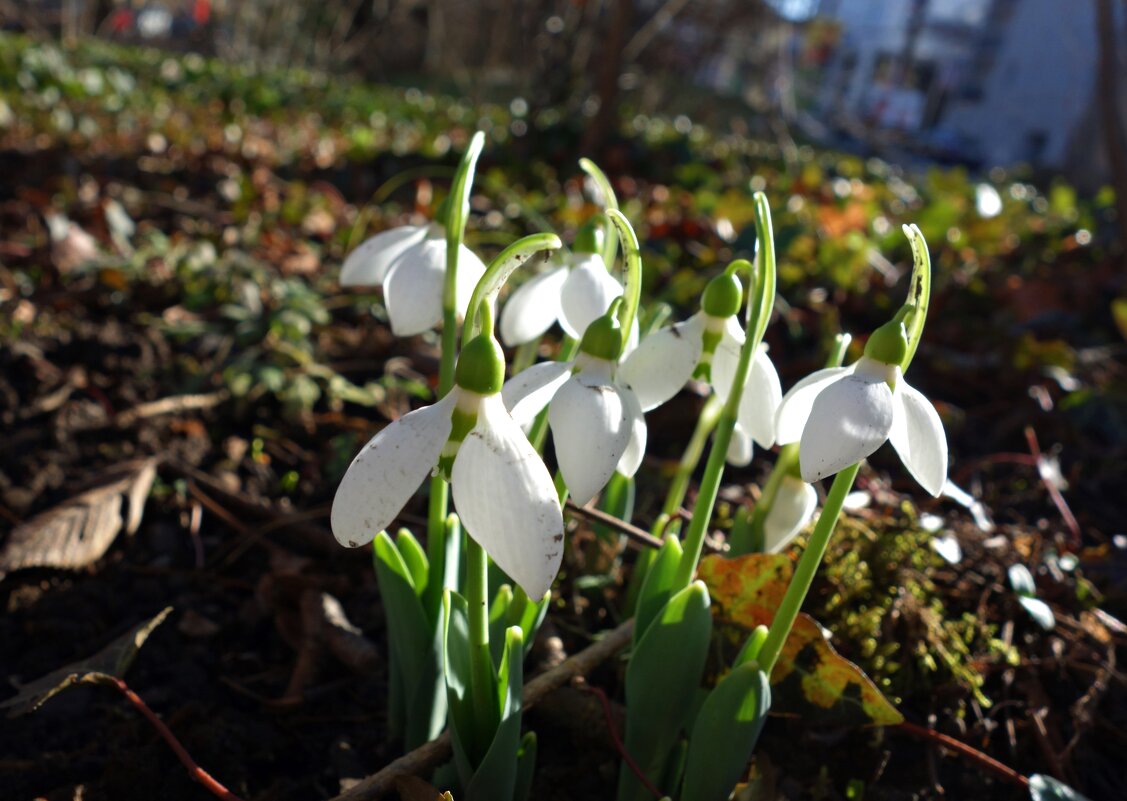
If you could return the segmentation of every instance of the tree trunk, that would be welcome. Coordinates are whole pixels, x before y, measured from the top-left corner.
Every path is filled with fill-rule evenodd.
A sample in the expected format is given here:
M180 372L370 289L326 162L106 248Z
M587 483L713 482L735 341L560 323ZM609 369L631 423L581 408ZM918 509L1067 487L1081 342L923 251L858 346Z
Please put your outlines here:
M623 53L632 12L633 0L615 0L611 14L609 29L601 47L600 71L595 86L595 93L599 100L599 106L584 134L581 146L582 155L598 158L618 118L619 77L623 67Z

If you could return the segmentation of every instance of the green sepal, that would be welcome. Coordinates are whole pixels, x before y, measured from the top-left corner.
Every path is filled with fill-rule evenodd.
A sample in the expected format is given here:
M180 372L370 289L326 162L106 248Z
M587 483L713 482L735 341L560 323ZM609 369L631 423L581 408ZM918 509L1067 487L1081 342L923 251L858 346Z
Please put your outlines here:
M714 317L725 319L734 315L739 311L743 297L743 287L738 277L732 272L726 272L710 280L705 289L701 301L701 308L704 313Z
M441 672L439 668L439 645L435 639L436 628L426 615L411 570L396 545L384 531L375 537L373 550L374 564L381 597L387 616L390 659L389 696L389 722L397 726L408 748L413 748L440 734L446 715L446 706L441 687Z
M723 330L714 331L706 329L702 333L702 356L694 369L692 377L697 380L708 382L712 380L711 373L712 359L703 357L714 355L723 337Z
M465 801L491 801L514 798L518 782L519 753L522 742L520 733L521 723L521 704L523 688L523 660L524 650L523 635L518 628L512 627L505 632L504 651L498 676L498 688L500 721L482 759L470 775L462 774Z
M697 716L690 738L681 798L696 801L725 801L745 770L765 721L770 704L770 689L768 677L755 662L748 662L735 668L720 680L708 695Z
M620 323L617 317L622 301L621 296L612 301L606 313L588 325L582 336L579 347L580 351L593 357L612 362L617 362L622 352L624 340Z
M501 346L491 334L485 333L474 337L462 347L455 370L455 381L459 387L483 395L491 395L500 392L505 379L505 359Z
M609 222L606 216L601 213L596 213L585 222L578 230L572 248L573 254L602 254L606 246L606 232Z
M649 566L639 592L635 615L634 644L640 643L650 625L666 605L672 595L676 571L683 554L681 542L675 536L667 536L653 561Z
M410 573L416 594L422 597L429 581L429 562L425 551L411 532L407 528L402 528L397 532L395 544Z
M709 593L703 582L695 581L671 598L637 643L626 670L625 683L627 707L625 747L648 777L659 780L666 776L666 767L674 745L693 710L695 694L701 682L711 634L711 617ZM624 765L620 768L617 801L642 801L648 798L648 792L630 769Z
M444 448L439 457L437 468L437 472L445 481L449 482L451 477L453 465L456 457L458 448L477 424L478 416L476 412L467 412L455 405L451 415L452 427L447 441L456 445L454 449Z

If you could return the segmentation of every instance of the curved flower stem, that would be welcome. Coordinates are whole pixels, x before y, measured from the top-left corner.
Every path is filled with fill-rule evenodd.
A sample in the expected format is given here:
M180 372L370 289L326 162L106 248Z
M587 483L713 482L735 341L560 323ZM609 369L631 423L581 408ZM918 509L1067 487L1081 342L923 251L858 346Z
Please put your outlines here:
M469 194L477 162L484 145L485 137L483 132L479 131L474 134L457 170L451 187L449 209L445 223L446 241L446 267L443 290L443 319L438 390L438 398L444 397L453 386L457 343L457 321L456 294L459 253L463 242L469 207ZM428 600L437 611L440 605L434 602L441 597L441 583L445 574L446 533L446 520L449 503L449 486L439 475L431 478L428 502L427 552L430 568L429 576L435 577L435 585L427 591ZM436 614L434 622L437 626L441 616Z
M619 205L611 183L603 171L592 161L586 158L582 158L578 161L580 167L594 182L603 196L606 211L614 210L619 211ZM614 228L607 231L602 257L608 269L612 267L616 256L617 244L617 236Z
M487 595L488 579L488 557L484 549L468 534L465 542L467 559L466 590L469 626L471 685L470 690L474 721L475 739L482 748L487 748L492 741L497 723L498 709L494 701L496 677L489 646L488 601Z
M673 583L674 592L688 586L695 572L702 551L705 533L713 512L723 474L728 449L738 416L739 404L751 367L751 362L760 345L774 304L776 267L770 210L765 195L758 191L755 195L757 240L757 269L745 261L736 269L743 269L750 273L746 318L747 335L741 350L731 389L721 413L689 527L684 540L684 549Z
M623 303L619 310L618 317L622 332L622 343L624 347L629 336L640 305L642 268L639 241L628 219L617 209L607 209L607 216L617 229L623 245L625 266Z
M851 490L860 467L860 463L856 463L836 475L814 530L795 570L794 574L772 622L766 639L759 652L758 663L769 676L777 660L780 652L799 612L841 513L845 498Z
M493 334L493 304L501 288L514 271L526 263L539 252L554 250L562 247L562 242L558 236L552 233L540 233L524 237L509 245L491 261L482 277L475 287L470 300L463 332L463 344L479 333Z
M717 394L711 394L700 413L693 433L684 451L672 480L665 502L662 508L662 513L671 517L675 515L683 504L691 477L699 463L709 436L717 425L723 405Z

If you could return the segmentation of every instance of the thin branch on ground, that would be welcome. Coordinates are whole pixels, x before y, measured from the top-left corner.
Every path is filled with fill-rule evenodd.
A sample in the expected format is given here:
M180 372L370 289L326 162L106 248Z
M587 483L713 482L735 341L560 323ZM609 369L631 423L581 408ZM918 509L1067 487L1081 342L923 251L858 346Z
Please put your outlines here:
M149 722L169 746L187 770L190 778L199 783L213 795L225 801L243 801L240 797L233 793L196 763L175 735L146 703L120 678L105 676L106 681L116 688Z
M1008 782L1028 788L1029 782L1027 778L1016 771L982 752L945 734L905 721L896 727L912 736L938 744L972 760L990 772Z
M547 694L578 676L585 675L629 643L633 635L634 622L632 617L586 648L555 667L535 677L526 683L522 698L522 710L531 707ZM376 773L367 777L335 797L330 801L370 801L384 797L396 789L396 779L401 776L419 774L433 769L451 756L450 734L448 729L438 737L394 761Z

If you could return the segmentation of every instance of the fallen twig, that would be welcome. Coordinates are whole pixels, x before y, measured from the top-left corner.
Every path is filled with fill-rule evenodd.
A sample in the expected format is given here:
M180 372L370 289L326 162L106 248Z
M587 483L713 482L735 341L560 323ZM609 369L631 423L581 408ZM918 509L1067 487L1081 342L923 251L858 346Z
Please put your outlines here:
M557 666L531 679L525 686L522 698L522 708L528 709L549 692L563 685L577 676L585 675L605 660L628 644L633 634L633 619L629 619L586 648ZM330 801L369 801L383 797L394 790L396 777L415 774L434 769L451 755L450 733L447 729L438 737L394 761L376 773L363 779Z
M655 548L662 547L662 541L640 528L600 510L578 505L569 499L565 505L568 511L614 529L625 535L634 543Z
M115 687L151 724L170 747L187 770L191 778L202 785L215 796L226 801L243 801L240 797L234 794L196 763L175 735L140 697L120 678L106 676L105 681Z
M1028 788L1029 782L1025 776L978 750L962 742L942 733L905 721L897 725L899 729L918 738L937 743L961 755L969 758L1004 780Z

